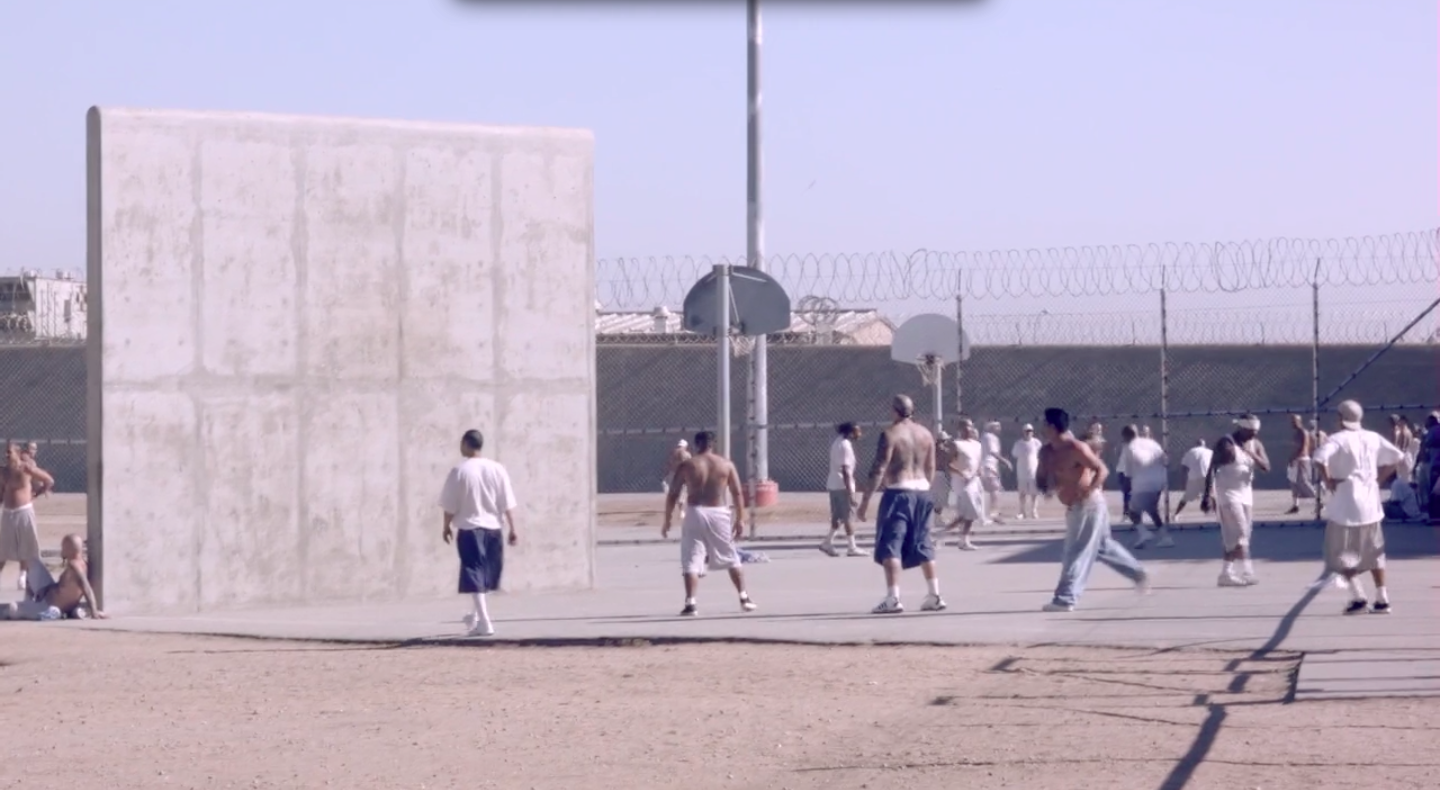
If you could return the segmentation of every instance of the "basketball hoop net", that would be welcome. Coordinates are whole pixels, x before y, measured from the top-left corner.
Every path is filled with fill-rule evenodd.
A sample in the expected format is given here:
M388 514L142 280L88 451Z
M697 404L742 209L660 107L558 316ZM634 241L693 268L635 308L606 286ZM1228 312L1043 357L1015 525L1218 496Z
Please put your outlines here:
M732 356L736 358L746 357L753 351L755 344L755 338L750 336L738 335L733 335L730 340Z
M927 354L917 359L914 363L921 376L923 383L927 386L932 386L938 382L943 371L944 363L937 355Z

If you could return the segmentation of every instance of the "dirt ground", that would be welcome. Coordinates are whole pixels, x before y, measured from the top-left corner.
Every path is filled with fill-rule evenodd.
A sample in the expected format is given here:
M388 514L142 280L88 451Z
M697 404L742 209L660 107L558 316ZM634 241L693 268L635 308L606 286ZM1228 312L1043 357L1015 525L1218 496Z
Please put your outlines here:
M974 788L1072 789L1287 788L1433 788L1440 703L1417 700L1284 704L1299 657L1099 649L767 646L725 644L567 648L481 646L354 647L88 631L63 624L9 623L0 639L0 699L11 725L0 743L0 787L209 788L900 788L911 790Z

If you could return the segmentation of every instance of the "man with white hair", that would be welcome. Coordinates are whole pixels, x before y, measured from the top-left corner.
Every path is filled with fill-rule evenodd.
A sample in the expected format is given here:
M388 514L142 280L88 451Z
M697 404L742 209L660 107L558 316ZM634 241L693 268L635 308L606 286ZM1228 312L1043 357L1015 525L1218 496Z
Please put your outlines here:
M982 450L980 478L986 501L985 516L987 522L1003 523L999 513L999 502L1003 487L1000 469L1001 465L1009 467L1011 463L1004 457L1000 438L1001 424L996 421L990 421L985 424L985 430L980 439Z
M1385 548L1381 523L1384 516L1380 495L1379 481L1388 477L1403 457L1403 452L1384 436L1362 428L1363 408L1355 400L1346 400L1337 407L1341 430L1331 435L1313 456L1326 487L1333 494L1323 511L1326 522L1324 542L1326 570L1343 578L1351 594L1351 601L1343 612L1348 615L1370 612L1387 615L1391 609L1385 585ZM1367 571L1371 573L1375 586L1375 603L1371 605L1356 577Z
M1033 425L1026 423L1022 428L1022 438L1016 441L1012 447L1011 454L1016 472L1020 519L1036 519L1039 496L1036 474L1038 463L1039 453L1043 444L1034 434Z

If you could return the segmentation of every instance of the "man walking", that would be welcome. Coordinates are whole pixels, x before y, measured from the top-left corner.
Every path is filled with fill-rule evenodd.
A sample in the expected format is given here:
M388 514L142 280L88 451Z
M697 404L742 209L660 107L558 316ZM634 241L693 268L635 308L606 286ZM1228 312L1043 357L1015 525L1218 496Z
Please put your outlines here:
M41 559L33 501L37 490L44 492L55 484L53 477L30 460L26 460L16 442L8 442L6 449L6 464L0 471L0 496L3 500L3 507L0 511L0 573L8 561L18 561L20 571L16 587L21 590L27 590L27 570L31 563Z
M1074 612L1097 559L1134 582L1141 592L1148 590L1148 576L1142 565L1112 537L1108 509L1102 491L1108 468L1087 442L1077 439L1070 430L1070 416L1064 409L1046 408L1043 429L1046 442L1040 453L1038 479L1041 490L1047 496L1056 495L1066 508L1066 530L1060 579L1051 602L1044 605L1043 610L1049 612Z
M1206 446L1206 441L1202 438L1182 457L1181 464L1186 473L1186 489L1174 513L1175 519L1190 501L1199 501L1204 498L1206 480L1213 456L1213 451Z
M1152 439L1138 434L1133 425L1122 430L1122 462L1129 471L1131 491L1127 515L1136 527L1137 539L1133 547L1140 550L1155 538L1155 533L1145 527L1143 519L1147 514L1160 535L1157 546L1161 548L1174 547L1174 541L1160 512L1160 502L1168 483L1167 460L1162 447Z
M983 521L985 510L985 499L980 478L983 450L973 423L969 418L961 417L957 422L957 437L948 442L949 465L946 471L949 477L950 505L955 511L955 517L945 528L946 532L957 529L961 532L956 546L964 551L972 551L977 549L970 538L975 522Z
M714 570L726 569L738 594L741 611L750 612L757 608L746 591L741 559L734 542L742 536L745 511L738 473L731 462L713 451L715 436L713 432L703 430L694 436L695 453L677 468L667 497L661 538L667 538L681 486L687 491L688 503L681 529L680 548L685 600L681 616L697 616L696 594L699 580L707 564ZM734 510L724 504L727 493Z
M454 539L460 561L459 594L471 596L475 610L465 618L469 636L489 636L495 633L489 616L486 595L500 588L506 544L514 547L518 542L514 513L517 503L507 470L499 462L479 456L485 442L480 431L472 429L465 432L461 438L460 451L463 458L447 475L438 501L444 513L442 537L447 546ZM508 530L508 536L502 540L502 529Z
M856 490L855 480L856 460L853 443L861 437L861 429L851 421L837 425L837 435L831 444L829 454L829 473L827 479L827 489L829 500L830 526L826 539L820 546L821 551L833 557L840 555L834 544L837 532L843 527L848 541L847 556L860 556L864 553L857 546L853 519Z
M1250 544L1253 531L1254 478L1257 471L1269 472L1270 463L1264 447L1257 438L1260 425L1259 417L1248 414L1234 421L1235 428L1232 434L1217 442L1208 474L1202 508L1204 512L1216 511L1220 522L1224 563L1217 584L1223 587L1240 587L1256 584L1258 580L1251 559Z
M1004 523L999 514L1000 496L1003 491L1003 484L1000 469L1001 465L1010 466L1010 462L1004 457L1000 438L1001 424L995 421L986 422L985 431L981 437L982 454L980 479L985 496L985 515L987 522Z
M1287 466L1287 475L1291 484L1292 506L1285 515L1299 514L1301 501L1313 499L1317 496L1312 458L1316 445L1312 444L1314 436L1307 430L1299 414L1291 414L1292 438L1292 454Z
M1333 494L1324 510L1326 525L1324 542L1327 571L1342 576L1352 598L1343 613L1350 615L1370 611L1377 614L1389 614L1391 608L1386 589L1385 548L1382 528L1383 508L1380 500L1379 481L1389 476L1403 457L1402 451L1381 435L1362 428L1363 410L1357 401L1347 400L1338 405L1340 428L1315 452L1314 461L1319 466L1324 484ZM1375 603L1371 605L1356 577L1367 571L1371 573L1375 586Z
M878 615L904 612L900 597L899 578L902 570L919 567L927 583L928 593L921 606L922 611L941 611L947 607L941 596L934 560L934 548L929 529L932 506L927 491L935 472L935 441L930 431L913 420L914 403L907 395L895 395L892 400L893 423L881 433L865 492L858 508L858 519L865 520L870 500L877 489L884 488L876 515L875 561L883 567L887 592L885 598L871 611Z
M1038 519L1038 505L1039 493L1036 481L1036 471L1038 467L1038 458L1042 443L1034 434L1033 426L1027 423L1022 428L1022 437L1013 444L1011 452L1016 472L1020 519Z

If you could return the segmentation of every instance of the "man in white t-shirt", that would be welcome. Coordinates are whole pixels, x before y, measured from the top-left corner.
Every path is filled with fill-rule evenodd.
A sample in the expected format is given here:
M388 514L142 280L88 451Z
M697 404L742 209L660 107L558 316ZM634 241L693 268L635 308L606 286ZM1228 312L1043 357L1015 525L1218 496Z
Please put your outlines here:
M990 421L985 424L985 430L980 439L982 450L980 477L982 489L985 495L985 517L987 522L1003 523L999 513L999 505L1000 495L1003 491L1003 484L1000 470L1001 466L1010 466L1010 462L1004 457L999 433L1002 429L1000 422Z
M1388 478L1403 457L1403 452L1384 436L1362 428L1363 409L1357 401L1347 400L1337 406L1341 429L1328 437L1315 453L1314 458L1326 487L1333 494L1323 511L1326 522L1324 544L1327 571L1344 578L1352 599L1343 612L1348 615L1368 611L1387 615L1391 610L1385 585L1385 551L1382 527L1383 509L1378 481ZM1367 571L1371 573L1376 588L1374 605L1370 604L1356 577Z
M462 436L460 449L464 460L455 466L446 477L439 499L444 514L442 536L447 545L454 539L460 561L459 593L471 595L475 610L465 617L470 636L490 636L495 632L488 613L486 594L500 588L505 545L515 546L518 542L514 514L517 503L507 470L496 461L480 457L484 439L480 431L471 429ZM508 528L508 541L502 538L503 528Z
M1202 500L1205 492L1205 482L1214 452L1208 448L1205 441L1202 437L1182 458L1181 465L1186 471L1186 488L1181 500L1175 510L1174 517L1178 518L1179 514L1189 502Z
M829 469L826 486L829 499L830 527L826 538L820 546L820 550L833 557L840 555L835 545L836 534L843 527L848 540L847 556L853 557L864 556L864 552L857 545L853 518L855 506L856 487L855 482L856 458L853 445L861 436L861 429L851 421L837 425L837 435L830 445L829 454Z
M1144 526L1144 518L1147 514L1160 535L1157 547L1173 547L1174 541L1160 512L1160 500L1168 484L1167 460L1160 444L1151 438L1139 435L1135 426L1126 426L1122 432L1123 445L1121 462L1130 478L1130 494L1128 516L1136 526L1137 536L1134 548L1141 549L1156 537L1154 532Z
M1385 518L1389 520L1402 521L1416 521L1421 520L1422 514L1415 486L1407 480L1402 478L1398 471L1392 478L1389 497L1383 506Z
M1025 424L1022 428L1022 437L1013 444L1011 452L1017 479L1017 490L1019 501L1019 519L1038 519L1038 508L1039 492L1036 476L1039 454L1043 443L1035 436L1032 424Z
M985 499L980 478L982 466L983 449L973 422L963 417L958 420L956 437L948 441L947 454L949 461L947 469L950 476L950 507L955 510L955 518L944 528L947 532L959 528L960 536L957 545L961 550L970 551L977 549L969 537L976 522L983 520L985 512Z
M1217 511L1222 541L1223 567L1217 583L1225 587L1244 587L1258 583L1250 553L1250 547L1253 530L1253 480L1257 471L1267 472L1271 469L1268 455L1258 436L1261 425L1258 416L1247 414L1234 421L1235 429L1231 435L1218 441L1208 472L1204 496L1201 505L1203 512Z

